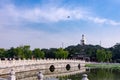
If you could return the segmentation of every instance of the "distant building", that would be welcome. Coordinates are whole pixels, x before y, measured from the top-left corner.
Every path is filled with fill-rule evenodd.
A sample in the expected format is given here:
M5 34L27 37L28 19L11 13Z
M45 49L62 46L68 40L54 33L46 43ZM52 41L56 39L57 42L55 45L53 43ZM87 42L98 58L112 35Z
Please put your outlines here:
M83 47L85 44L85 38L83 34L82 37L81 42L80 42Z
M79 53L75 52L77 53L73 53L75 54L71 56L73 57L71 58L78 59L89 61L90 58L87 56L84 49L85 49L85 43L86 45L85 40L84 34L83 36L82 34L82 39L80 41L80 45L78 45L82 47L82 51L81 49Z

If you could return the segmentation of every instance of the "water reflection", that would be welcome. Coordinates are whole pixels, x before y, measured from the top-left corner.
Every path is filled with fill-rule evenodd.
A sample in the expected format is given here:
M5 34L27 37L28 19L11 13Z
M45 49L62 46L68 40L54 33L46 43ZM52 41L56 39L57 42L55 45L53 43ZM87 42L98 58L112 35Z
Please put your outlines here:
M77 67L73 67L75 68L71 68L68 70L65 68L54 69L54 71L48 70L50 69L46 70L37 70L26 72L24 72L16 73L17 80L38 80L37 77L38 72L41 71L44 75L44 80L81 80L82 78L82 74L87 73L85 74L89 74L88 75L89 80L120 80L120 75L119 77L120 72L119 70L107 69L97 69L99 68L86 69L81 67L80 69Z
M97 69L86 69L86 72L84 73L88 74L88 76L89 80L120 80L120 75L119 77L120 71L116 70L108 69L99 69L95 68ZM83 72L82 74L80 73L78 73L73 75L64 76L60 77L62 76L55 78L58 80L69 80L67 79L72 80L81 80ZM49 78L48 80L50 80Z
M75 79L74 77L76 76L77 74L81 74L81 75L86 72L86 69L84 68L79 69L78 67L75 67L75 68L70 68L68 71L67 69L62 70L62 69L56 69L56 71L51 74L48 75L47 74L45 75L46 78L45 78L45 80L78 80L78 79ZM81 80L81 77L79 76L80 77L80 80ZM73 78L72 77L73 76ZM74 79L73 78L74 78Z
M85 68L82 68L80 69L77 67L72 68L68 65L66 65L66 68L58 68L58 69L51 67L50 69L42 70L37 70L22 72L16 73L16 77L17 79L15 80L38 80L37 77L38 72L41 71L42 72L44 76L44 80L71 80L69 77L69 76L74 75L78 73L82 73L85 72ZM5 77L3 78L8 78L9 75L3 75L1 76L0 77L2 78Z
M120 75L119 77L120 72L116 70L110 69L91 69L89 73L88 74L90 80L92 79L93 80L120 80Z

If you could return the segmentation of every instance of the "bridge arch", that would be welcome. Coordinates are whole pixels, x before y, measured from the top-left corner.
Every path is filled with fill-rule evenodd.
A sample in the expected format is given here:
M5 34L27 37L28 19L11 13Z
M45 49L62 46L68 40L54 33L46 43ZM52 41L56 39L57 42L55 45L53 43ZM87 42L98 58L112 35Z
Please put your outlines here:
M49 69L52 73L53 71L54 73L55 67L54 65L50 65Z
M79 63L78 66L79 70L81 67L81 65Z
M66 66L66 70L70 70L71 67L70 64L67 64Z

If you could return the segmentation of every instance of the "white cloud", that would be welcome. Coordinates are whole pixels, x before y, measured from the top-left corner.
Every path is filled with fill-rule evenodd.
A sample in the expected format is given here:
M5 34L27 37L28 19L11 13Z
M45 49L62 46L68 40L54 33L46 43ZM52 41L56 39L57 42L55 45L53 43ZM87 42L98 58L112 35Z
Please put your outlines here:
M95 23L102 24L106 24L114 26L119 26L120 24L120 22L116 22L116 21L104 18L95 17L87 16L87 19L94 22Z
M31 23L29 22L38 23L47 23L63 21L68 20L81 20L90 21L94 23L101 24L106 24L114 26L116 26L120 25L120 22L116 22L116 21L104 18L96 17L92 16L91 13L93 13L86 10L80 8L76 8L72 9L61 7L49 7L48 9L46 8L42 9L44 8L37 7L30 9L23 9L25 8L20 9L15 6L16 5L8 4L10 5L6 5L2 7L1 6L0 13L0 36L1 38L0 47L6 47L8 48L12 46L16 46L15 47L23 44L29 44L33 47L32 48L38 47L43 48L43 47L47 48L54 47L61 47L61 43L64 42L65 46L67 46L73 44L78 44L80 39L81 38L77 38L81 35L80 31L77 35L77 33L73 34L71 33L63 34L65 33L55 34L51 34L47 32L42 31L30 30L25 31L24 28L25 26L22 25L25 23ZM16 27L20 27L19 26L23 28L23 30L15 29L12 30L12 28ZM108 41L107 39L106 43L109 44L109 39ZM120 40L120 39L115 38L117 43L117 40ZM100 40L99 37L97 41ZM67 17L70 16L70 18ZM74 41L73 39L74 37Z
M87 18L89 18L87 19L96 23L102 24L106 23L107 20L106 19L102 19L97 17L92 17L88 16Z
M67 20L79 19L83 18L86 12L85 11L81 11L74 9L76 10L71 10L63 8L55 8L53 7L48 9L44 10L46 9L37 8L25 10L21 11L23 12L18 12L20 13L19 16L20 17L26 20L34 22L55 22ZM67 17L70 16L70 18Z
M93 12L89 12L86 10L79 8L70 9L62 7L50 7L47 9L48 8L43 8L37 7L30 9L20 9L15 6L11 4L3 6L0 10L0 24L3 25L9 25L13 24L16 25L20 24L19 25L23 23L21 22L34 22L41 23L56 22L68 20L84 20L93 22L99 24L106 24L116 26L120 25L120 22L116 22L116 21L104 18L96 17L94 17L90 15ZM68 17L69 15L69 19Z
M115 26L119 26L120 24L120 22L117 22L112 20L108 20L108 23Z

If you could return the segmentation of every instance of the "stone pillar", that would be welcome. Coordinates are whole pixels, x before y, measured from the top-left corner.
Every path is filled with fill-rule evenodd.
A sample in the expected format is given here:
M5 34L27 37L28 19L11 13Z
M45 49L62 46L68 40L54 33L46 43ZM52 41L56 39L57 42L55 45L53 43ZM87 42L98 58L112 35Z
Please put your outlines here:
M42 73L43 72L39 72L37 76L38 78L38 80L43 80L43 76L44 77Z
M87 78L87 74L83 74L82 76L83 76L82 80L90 80Z
M10 76L8 80L16 80L15 73L13 69L11 69Z

